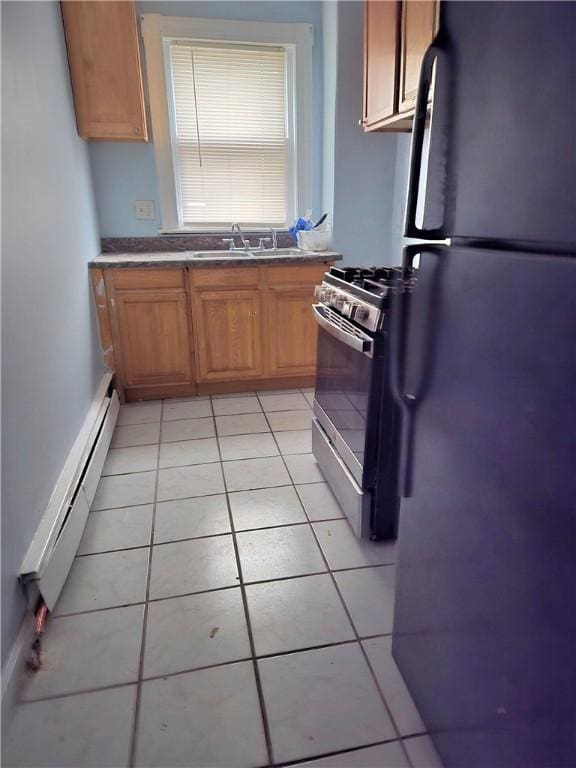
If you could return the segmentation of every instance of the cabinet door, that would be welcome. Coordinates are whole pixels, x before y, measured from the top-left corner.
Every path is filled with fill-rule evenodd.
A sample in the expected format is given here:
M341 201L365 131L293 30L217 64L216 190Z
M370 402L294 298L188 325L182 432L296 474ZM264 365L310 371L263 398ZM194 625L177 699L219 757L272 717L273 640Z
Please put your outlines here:
M302 286L269 286L269 348L270 372L272 376L314 375L316 368L317 327L311 309L313 301L314 285Z
M415 107L416 97L421 65L425 51L431 43L436 33L439 7L437 0L410 0L402 3L401 53L400 76L399 111L404 112Z
M199 291L193 290L194 315L193 321L196 344L198 380L203 382L248 379L263 376L262 338L262 304L261 293L259 289Z
M192 381L191 353L186 292L181 289L115 291L112 302L113 331L115 336L115 346L124 387L169 384L186 384Z
M395 114L397 99L397 48L399 9L399 2L384 2L377 0L365 0L364 57L364 98L363 125L368 129L374 124Z
M62 8L79 135L89 139L147 141L147 136L135 8L135 3L130 1L71 0L62 3Z

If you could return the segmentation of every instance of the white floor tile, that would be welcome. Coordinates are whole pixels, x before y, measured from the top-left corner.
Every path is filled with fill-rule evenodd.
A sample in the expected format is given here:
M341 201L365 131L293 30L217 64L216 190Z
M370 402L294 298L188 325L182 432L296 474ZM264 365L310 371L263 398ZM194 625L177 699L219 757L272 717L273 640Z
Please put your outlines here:
M268 394L260 393L258 396L265 412L300 410L309 410L309 404L301 393L298 392L293 394Z
M165 468L219 462L218 444L215 437L211 438L198 439L176 442L169 442L161 444L160 451L159 468Z
M294 411L287 411L271 412L267 413L267 418L273 431L277 432L297 430L311 429L312 417L310 410L296 410Z
M244 582L277 579L287 577L323 572L326 568L315 540L307 524L285 527L239 532L237 540Z
M395 579L395 566L389 565L335 573L335 579L360 637L392 633L394 613Z
M336 499L332 493L327 483L317 483L297 485L296 488L309 520L314 521L338 518L342 518L344 515Z
M135 547L142 547L150 545L153 505L143 505L116 509L94 511L89 514L83 535L78 550L77 555L92 554Z
M272 434L268 434L252 434L220 437L219 441L222 458L223 461L230 460L276 456L280 454Z
M243 530L306 522L306 517L292 485L265 489L229 493L229 501L236 530Z
M427 735L421 735L421 736L405 739L403 743L412 764L413 768L442 768L442 764L431 738Z
M246 589L250 618L257 655L264 655L353 640L355 636L330 575L318 575L250 585Z
M230 589L158 601L150 603L147 618L144 671L146 677L177 673L197 668L250 658L251 653L241 592L239 588Z
M313 525L330 568L334 570L384 564L393 564L396 559L396 542L376 542L360 540L355 535L346 519L327 522L318 522Z
M302 390L295 388L293 389L276 389L278 390L264 389L258 390L257 394L265 396L279 395L294 394L299 394Z
M215 418L217 433L221 436L263 433L271 431L263 413L254 413L252 414L247 414L227 416L220 416Z
M35 767L50 768L101 768L105 766L128 766L136 697L136 685L20 705L17 709L3 746L3 765L7 768Z
M221 467L219 463L212 464L178 467L159 470L158 487L158 501L163 501L217 494L222 494L225 490Z
M162 598L238 585L239 581L234 548L231 535L215 537L157 545L153 547L150 593L150 599Z
M314 402L314 393L312 392L306 392L305 391L304 396L310 407L312 407Z
M203 400L193 400L174 403L170 401L165 401L163 412L163 421L171 421L183 419L191 419L212 416L211 404L209 399Z
M142 445L144 446L127 447L112 449L108 452L102 472L103 476L126 474L147 471L155 470L157 466L158 445Z
M167 398L163 400L164 404L170 405L173 404L187 402L196 402L205 401L210 399L210 395L191 395L178 398Z
M387 743L338 754L304 763L299 763L292 768L411 768L399 740Z
M174 421L165 421L162 423L161 442L164 443L213 437L215 436L215 428L214 419L210 417L204 417L206 418L186 419Z
M310 454L312 449L311 429L306 430L299 430L280 432L277 433L276 438L280 451L283 455L298 454Z
M285 461L293 481L296 484L323 482L324 478L317 463L315 458L311 452L306 454L294 455L285 456Z
M147 547L140 549L125 550L84 556L75 558L66 582L53 612L54 616L64 614L113 607L145 601L149 551Z
M275 761L279 762L305 758L395 738L395 732L358 644L348 644L265 659L258 662L269 724Z
M230 533L230 524L227 504L225 495L215 495L202 497L159 502L156 507L156 512L154 532L154 543L156 544L226 533Z
M281 457L271 457L222 462L228 492L257 489L290 484L290 479Z
M255 413L262 412L262 409L256 396L232 397L218 399L214 400L212 405L215 416Z
M408 736L412 734L420 734L426 731L426 727L423 722L401 674L391 653L392 637L383 637L363 641L363 645L382 691L387 704L401 736Z
M159 441L160 427L160 422L120 426L116 426L111 443L111 448L116 448L155 444Z
M159 422L161 418L162 405L162 401L153 401L151 402L130 404L121 406L117 422L117 424L122 426L127 425L141 424L155 422Z
M93 510L116 508L127 506L133 506L151 503L154 501L154 497L156 478L156 471L151 471L117 476L101 477L92 505Z
M211 767L250 768L267 764L266 746L252 662L244 662L151 681L143 682L135 765L156 768L160 766L180 766L184 768L204 768Z
M43 640L43 664L39 672L26 676L23 684L22 695L25 700L126 683L135 682L138 677L144 606L129 606L104 611L50 619Z

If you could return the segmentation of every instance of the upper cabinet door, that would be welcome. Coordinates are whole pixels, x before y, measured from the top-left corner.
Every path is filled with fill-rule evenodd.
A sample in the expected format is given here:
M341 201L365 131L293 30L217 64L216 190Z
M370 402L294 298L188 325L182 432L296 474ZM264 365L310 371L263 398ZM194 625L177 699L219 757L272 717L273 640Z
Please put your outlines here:
M147 131L139 51L135 3L129 0L85 1L70 0L61 4L62 8L79 135L86 139L138 141L147 141Z
M400 7L398 2L383 2L379 0L365 0L364 58L363 126L368 130L375 124L392 116L396 112L397 92L397 69L398 63L397 42Z
M414 109L415 105L421 65L424 54L431 43L436 33L438 21L439 2L435 0L410 0L402 3L401 45L399 104L398 111L403 112Z

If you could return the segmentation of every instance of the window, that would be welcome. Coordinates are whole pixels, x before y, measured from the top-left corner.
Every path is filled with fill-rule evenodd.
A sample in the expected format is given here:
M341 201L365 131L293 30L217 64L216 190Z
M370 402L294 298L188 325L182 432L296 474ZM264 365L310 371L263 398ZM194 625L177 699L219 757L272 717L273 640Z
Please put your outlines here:
M248 227L287 226L299 211L310 207L310 155L311 29L308 25L225 22L144 15L143 22L154 144L164 231L215 230L229 229L235 220Z

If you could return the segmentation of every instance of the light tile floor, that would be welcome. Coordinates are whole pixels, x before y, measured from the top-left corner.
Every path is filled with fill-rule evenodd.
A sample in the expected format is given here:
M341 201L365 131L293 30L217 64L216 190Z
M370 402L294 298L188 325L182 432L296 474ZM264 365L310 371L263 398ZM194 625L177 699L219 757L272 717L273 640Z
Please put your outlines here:
M4 747L4 766L57 766L67 768L136 766L202 768L304 765L316 768L440 768L437 755L391 655L396 546L357 541L311 455L311 389L172 400L123 406L78 554L44 638L43 669L27 678Z

